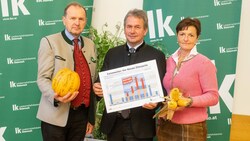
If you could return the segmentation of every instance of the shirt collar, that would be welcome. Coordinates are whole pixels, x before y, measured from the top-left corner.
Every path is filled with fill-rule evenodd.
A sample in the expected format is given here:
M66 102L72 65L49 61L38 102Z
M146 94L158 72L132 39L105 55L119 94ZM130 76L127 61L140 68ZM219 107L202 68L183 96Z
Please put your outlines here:
M74 38L74 36L70 33L69 32L66 28L65 30L65 35L72 41ZM81 41L80 36L78 37L79 41Z
M186 56L186 57L183 61L189 60L190 59L197 55L198 53L196 45L195 45L191 51L190 52L188 56ZM175 51L176 52L172 54L172 57L176 63L178 63L178 59L179 55L180 47Z
M65 30L65 34L70 41L73 41L74 37L66 28ZM79 35L78 40L78 42L81 47L81 39Z
M133 47L135 50L140 46L143 44L143 40L142 42L134 47ZM129 49L132 48L127 42L127 45Z

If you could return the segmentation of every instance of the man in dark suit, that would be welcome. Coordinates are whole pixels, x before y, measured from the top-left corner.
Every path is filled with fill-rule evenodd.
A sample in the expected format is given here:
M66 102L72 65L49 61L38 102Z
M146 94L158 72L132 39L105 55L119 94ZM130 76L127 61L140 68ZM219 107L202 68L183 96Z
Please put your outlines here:
M166 70L166 66L165 55L160 51L148 45L144 42L144 37L147 33L148 29L148 21L146 13L142 10L135 9L128 12L124 19L124 31L126 39L126 44L110 49L107 53L105 57L103 66L102 71L113 69L124 66L142 62L152 60L156 60L161 81L164 76ZM106 134L108 141L152 141L156 133L155 122L153 116L158 106L158 103L151 103L143 105L142 107L133 108L128 111L129 113L127 117L123 116L123 111L119 112L107 113L106 110L104 111L101 123L101 131ZM103 94L100 82L96 82L93 86L94 91L97 96L103 97Z

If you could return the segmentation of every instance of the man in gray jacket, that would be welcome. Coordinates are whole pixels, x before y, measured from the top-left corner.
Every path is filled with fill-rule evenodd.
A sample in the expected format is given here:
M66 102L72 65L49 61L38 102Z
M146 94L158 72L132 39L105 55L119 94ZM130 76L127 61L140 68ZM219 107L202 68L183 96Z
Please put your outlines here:
M88 38L81 36L82 31L83 31L87 21L85 8L78 3L74 2L68 5L64 10L63 23L66 28L62 32L46 36L41 39L40 46L38 53L38 70L37 83L39 88L42 93L37 115L37 118L41 120L41 124L42 136L44 141L83 141L86 133L92 133L94 122L94 100L92 88L92 82L94 82L96 77L96 50L93 42ZM76 68L82 68L75 65L78 63L82 65L86 68L82 71L81 70L79 75L83 74L81 80L81 85L79 91L67 94L64 96L60 96L52 90L52 79L59 70L63 68L67 68L76 71ZM85 102L80 103L78 106L74 106L72 101L83 92ZM75 57L74 48L74 44L78 44L80 58L84 61L79 62ZM78 40L74 43L72 40Z

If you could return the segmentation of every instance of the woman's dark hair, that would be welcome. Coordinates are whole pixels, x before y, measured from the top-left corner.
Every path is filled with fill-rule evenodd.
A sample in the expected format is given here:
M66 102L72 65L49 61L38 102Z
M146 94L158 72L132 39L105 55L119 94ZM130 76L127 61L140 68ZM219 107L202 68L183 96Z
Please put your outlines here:
M199 36L201 33L201 24L199 20L195 18L191 19L192 18L188 17L186 18L185 18L178 23L176 27L176 32L178 35L178 32L186 29L191 26L195 27L196 29L197 36Z

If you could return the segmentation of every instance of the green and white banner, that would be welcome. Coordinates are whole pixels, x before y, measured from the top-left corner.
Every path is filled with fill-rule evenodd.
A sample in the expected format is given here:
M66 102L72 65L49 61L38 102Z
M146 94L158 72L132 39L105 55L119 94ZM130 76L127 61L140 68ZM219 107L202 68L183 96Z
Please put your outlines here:
M36 117L37 110L41 94L36 84L37 70L37 56L40 40L43 36L61 31L65 28L62 23L62 18L65 6L73 0L34 0L30 1L26 0L1 0L0 3L0 60L0 141L37 141L42 140L40 129L40 121ZM88 25L90 25L92 14L92 10L93 0L77 0L86 7L88 15Z
M128 10L134 8L139 8L143 9L147 12L149 19L149 31L145 41L164 51L167 57L177 49L178 45L176 40L175 29L176 24L184 17L191 17L200 19L202 26L202 32L198 46L198 51L213 60L217 68L217 72L220 97L220 102L215 106L209 108L208 129L208 141L228 141L230 136L231 115L233 105L235 74L236 60L238 48L238 39L240 22L241 0L211 0L207 1L203 0L160 0L156 1L140 0L103 0L77 0L87 8L88 18L88 26L91 24L101 32L105 23L109 26L103 30L109 30L114 33L116 29L116 25L123 25L123 19ZM36 113L41 94L37 87L36 81L37 69L37 53L39 46L40 39L46 35L62 31L64 27L61 20L63 15L64 6L72 0L35 0L31 1L25 0L0 0L0 74L0 141L17 141L41 140L40 125L40 121L36 119ZM84 31L88 32L88 28Z

